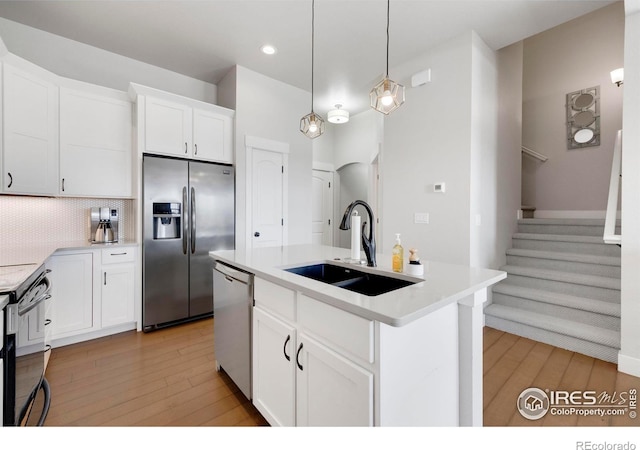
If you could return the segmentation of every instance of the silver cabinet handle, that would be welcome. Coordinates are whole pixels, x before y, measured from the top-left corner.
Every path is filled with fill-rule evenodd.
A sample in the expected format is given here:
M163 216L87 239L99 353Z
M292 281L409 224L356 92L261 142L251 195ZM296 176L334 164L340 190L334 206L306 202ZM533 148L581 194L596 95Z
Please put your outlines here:
M104 284L106 287L107 283L107 274L108 273L104 272Z
M185 154L189 153L188 152L188 145L186 141L185 143Z
M197 144L194 144L194 154L197 155L198 147L197 149Z
M9 171L8 174L10 180L8 185L7 188L11 188L11 187L13 183L13 178L11 173Z
M62 190L64 193L65 189L65 178L62 178Z

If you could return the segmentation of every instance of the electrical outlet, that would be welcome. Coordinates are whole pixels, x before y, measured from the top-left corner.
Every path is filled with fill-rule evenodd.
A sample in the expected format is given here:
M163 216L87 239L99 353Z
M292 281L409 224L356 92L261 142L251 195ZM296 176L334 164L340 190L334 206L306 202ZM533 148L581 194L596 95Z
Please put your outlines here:
M441 183L435 183L434 186L434 192L437 193L444 193L445 191L445 183L443 182L439 182Z
M414 223L419 224L429 224L429 213L414 213Z

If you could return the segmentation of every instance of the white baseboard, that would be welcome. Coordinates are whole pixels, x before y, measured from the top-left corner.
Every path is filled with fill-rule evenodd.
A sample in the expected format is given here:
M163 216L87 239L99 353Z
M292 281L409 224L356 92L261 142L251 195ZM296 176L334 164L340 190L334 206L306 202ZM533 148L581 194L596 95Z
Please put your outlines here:
M626 355L625 355L620 352L618 355L618 371L629 374L636 377L640 377L640 359Z
M548 219L605 219L606 215L606 210L535 210L534 215L535 218ZM620 210L617 213L617 219L620 219Z

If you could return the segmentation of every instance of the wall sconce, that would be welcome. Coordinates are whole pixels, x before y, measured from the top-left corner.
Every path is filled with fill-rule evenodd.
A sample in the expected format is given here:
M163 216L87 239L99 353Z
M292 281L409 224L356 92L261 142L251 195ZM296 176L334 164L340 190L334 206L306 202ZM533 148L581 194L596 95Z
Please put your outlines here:
M600 145L600 122L599 99L599 86L568 93L566 97L567 131L568 149L580 148Z
M611 80L613 84L615 84L619 87L623 84L624 74L624 68L619 68L610 72Z

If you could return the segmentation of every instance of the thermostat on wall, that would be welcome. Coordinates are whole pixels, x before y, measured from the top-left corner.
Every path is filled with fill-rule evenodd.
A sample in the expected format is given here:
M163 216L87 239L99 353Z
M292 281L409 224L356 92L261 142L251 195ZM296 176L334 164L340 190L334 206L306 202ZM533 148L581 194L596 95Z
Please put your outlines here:
M439 183L435 183L434 186L434 192L437 193L444 193L445 191L445 183L443 182Z

